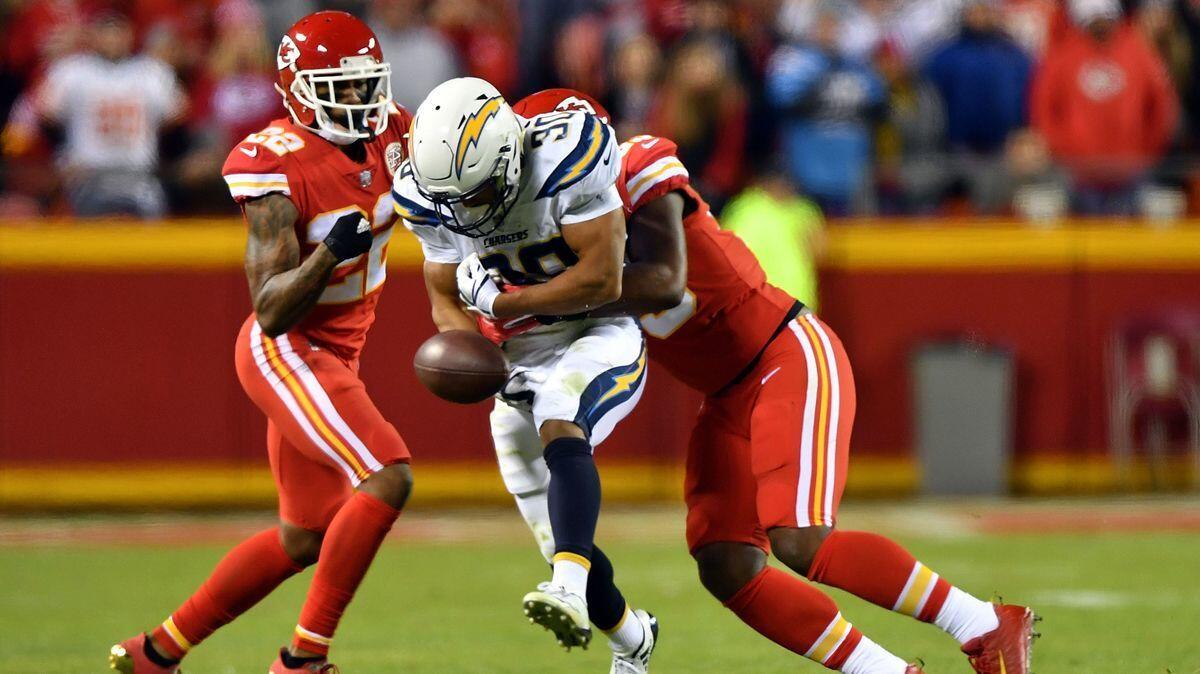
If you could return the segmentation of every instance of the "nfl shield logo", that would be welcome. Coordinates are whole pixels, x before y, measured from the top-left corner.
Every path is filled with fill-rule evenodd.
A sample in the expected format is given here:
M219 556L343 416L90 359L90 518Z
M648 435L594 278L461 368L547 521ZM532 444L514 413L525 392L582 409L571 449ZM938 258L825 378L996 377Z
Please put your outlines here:
M370 169L365 169L359 173L360 186L365 189L369 187L373 180L373 171Z

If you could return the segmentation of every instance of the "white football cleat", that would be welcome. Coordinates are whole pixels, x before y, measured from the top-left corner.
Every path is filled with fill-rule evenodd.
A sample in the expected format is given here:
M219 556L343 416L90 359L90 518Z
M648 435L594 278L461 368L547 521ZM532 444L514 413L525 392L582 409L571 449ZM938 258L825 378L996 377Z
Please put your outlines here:
M583 596L568 592L564 587L547 582L538 584L538 589L525 595L523 600L524 612L531 623L540 625L554 633L559 644L569 651L572 647L579 646L586 649L592 637L586 600Z
M637 608L633 613L634 617L642 623L644 636L643 642L633 653L625 654L614 652L610 674L647 674L649 670L650 659L657 645L659 628L658 621L652 614Z

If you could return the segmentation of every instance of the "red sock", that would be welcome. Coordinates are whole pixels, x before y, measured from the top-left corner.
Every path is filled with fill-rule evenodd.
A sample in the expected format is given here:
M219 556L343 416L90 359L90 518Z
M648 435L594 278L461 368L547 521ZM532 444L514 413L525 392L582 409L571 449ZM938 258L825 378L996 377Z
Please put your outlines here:
M300 615L293 642L294 648L322 655L326 654L339 621L365 575L381 544L400 513L373 496L359 491L341 507L325 535L316 572Z
M833 669L839 669L861 640L862 634L843 618L833 600L820 591L797 578L768 566L725 603L741 620L767 638L788 649Z
M918 561L900 545L882 536L867 532L833 531L819 548L809 572L809 579L844 590L884 608L909 615L925 622L932 622L937 616L952 586Z
M285 580L303 569L286 554L279 540L279 530L275 528L259 533L236 546L220 561L208 579L183 605L152 632L153 641L173 659L180 659L194 646L260 601Z

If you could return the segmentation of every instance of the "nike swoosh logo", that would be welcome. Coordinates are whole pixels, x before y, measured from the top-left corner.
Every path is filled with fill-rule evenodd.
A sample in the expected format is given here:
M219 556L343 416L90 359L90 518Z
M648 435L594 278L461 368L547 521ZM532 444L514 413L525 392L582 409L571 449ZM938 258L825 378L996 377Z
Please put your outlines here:
M650 149L659 142L660 138L655 138L652 140L640 143L639 144L642 148L646 149Z
M761 379L761 384L764 385L774 376L782 369L782 366L776 368L769 373Z
M239 147L239 149L242 153L251 158L257 157L258 149L256 146L252 150L244 147Z

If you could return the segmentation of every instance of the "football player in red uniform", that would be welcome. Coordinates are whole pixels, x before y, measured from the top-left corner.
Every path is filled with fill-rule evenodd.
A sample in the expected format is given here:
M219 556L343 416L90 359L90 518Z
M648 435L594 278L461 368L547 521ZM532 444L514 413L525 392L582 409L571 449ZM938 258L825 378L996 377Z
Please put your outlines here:
M895 542L874 533L835 530L836 515L845 482L856 398L850 363L836 334L803 305L769 283L753 255L735 235L721 230L702 197L692 188L671 140L641 135L622 144L623 170L618 181L628 218L628 256L621 300L599 311L641 315L651 359L706 397L690 441L686 475L687 537L703 585L748 625L782 646L838 671L883 674L920 671L864 636L846 620L829 597L811 585L766 564L769 553L809 580L843 589L881 607L936 624L958 640L977 673L1028 673L1034 616L1027 607L986 603L951 585ZM570 89L537 92L513 107L522 116L578 107L608 118L597 102Z
M342 12L319 12L299 20L282 39L277 58L280 90L288 115L233 148L222 171L233 198L241 206L249 231L245 265L254 309L237 338L235 356L238 377L249 397L268 416L267 448L279 495L280 525L250 538L231 550L197 592L157 628L112 647L111 668L126 674L174 673L189 650L262 599L286 579L316 562L317 568L291 642L270 667L270 674L330 672L327 650L342 615L411 491L410 453L394 427L381 416L358 377L359 358L385 278L385 255L396 218L390 190L392 174L402 161L409 114L391 104L390 69L371 30L359 20Z

